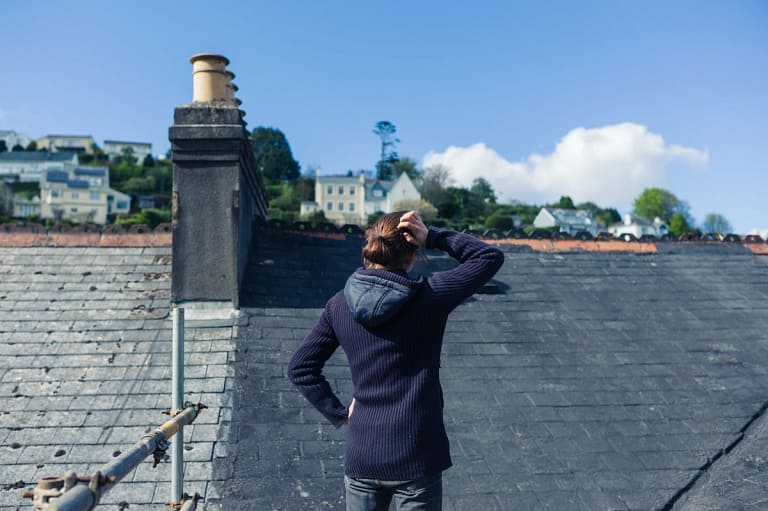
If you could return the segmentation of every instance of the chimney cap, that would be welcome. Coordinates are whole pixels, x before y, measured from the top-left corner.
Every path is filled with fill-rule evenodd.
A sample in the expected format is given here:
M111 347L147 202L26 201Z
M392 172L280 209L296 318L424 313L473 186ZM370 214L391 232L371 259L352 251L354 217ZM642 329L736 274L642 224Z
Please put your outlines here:
M190 63L194 64L196 61L203 60L218 60L223 61L225 65L229 65L230 62L228 58L222 55L214 53L198 53L190 56Z

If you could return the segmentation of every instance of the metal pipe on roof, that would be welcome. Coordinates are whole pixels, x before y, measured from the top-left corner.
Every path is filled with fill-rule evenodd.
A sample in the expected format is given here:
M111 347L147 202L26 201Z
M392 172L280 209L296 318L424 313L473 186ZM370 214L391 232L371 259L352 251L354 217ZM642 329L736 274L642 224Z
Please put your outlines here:
M173 333L172 360L172 394L171 411L183 409L184 389L184 308L173 307L172 311ZM175 503L180 501L182 497L183 481L183 428L179 428L179 435L172 439L171 459L172 463L171 484L171 502Z
M85 511L93 509L99 502L101 496L110 490L121 480L132 471L146 458L150 455L154 455L155 465L162 460L169 445L168 441L186 425L192 423L204 406L200 404L194 404L188 403L182 411L153 431L142 436L134 446L113 461L103 466L91 475L88 484L77 484L43 508L47 511Z

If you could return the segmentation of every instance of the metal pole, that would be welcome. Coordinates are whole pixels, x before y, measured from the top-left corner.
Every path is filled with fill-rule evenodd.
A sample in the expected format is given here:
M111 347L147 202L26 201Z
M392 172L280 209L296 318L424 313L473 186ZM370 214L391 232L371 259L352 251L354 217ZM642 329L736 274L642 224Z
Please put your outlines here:
M111 462L101 467L91 478L91 484L79 484L67 491L46 507L46 511L84 511L92 509L98 502L101 496L115 486L119 481L133 470L148 456L156 452L160 448L160 454L167 445L167 440L173 437L183 426L192 422L197 417L202 405L189 405L180 413L150 433L143 436L133 447Z
M184 394L184 308L174 307L172 316L173 324L172 371L172 395L171 412L183 410ZM179 503L182 497L183 481L183 428L180 428L178 434L172 439L171 454L172 467L171 484L171 503Z

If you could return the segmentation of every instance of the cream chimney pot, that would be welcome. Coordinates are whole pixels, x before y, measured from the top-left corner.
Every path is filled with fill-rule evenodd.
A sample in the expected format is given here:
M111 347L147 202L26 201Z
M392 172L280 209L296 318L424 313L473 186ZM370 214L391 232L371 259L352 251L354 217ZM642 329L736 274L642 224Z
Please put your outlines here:
M233 82L235 75L232 71L226 70L227 80L227 85L226 83L228 98L231 102L235 100L235 93L237 89L236 85Z
M190 61L193 66L193 102L201 102L224 101L232 99L228 85L230 81L230 77L227 73L226 67L229 63L228 59L221 55L209 53L202 53L191 56Z

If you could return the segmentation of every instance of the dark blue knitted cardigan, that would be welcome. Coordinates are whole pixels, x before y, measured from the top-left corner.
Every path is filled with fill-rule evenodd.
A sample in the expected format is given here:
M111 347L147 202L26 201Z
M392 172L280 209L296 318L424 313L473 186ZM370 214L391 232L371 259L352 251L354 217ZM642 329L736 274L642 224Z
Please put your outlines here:
M437 473L451 466L448 441L443 420L443 397L439 379L440 357L445 326L449 313L486 283L498 270L504 261L501 251L469 235L449 230L430 228L425 247L440 249L459 261L459 265L448 271L436 273L428 278L410 279L405 272L359 269L350 277L345 288L329 300L320 318L290 361L288 373L291 380L308 400L336 427L344 425L348 410L335 395L322 373L323 366L340 344L346 354L350 368L356 404L348 427L345 457L345 472L349 477L388 480L410 480Z

